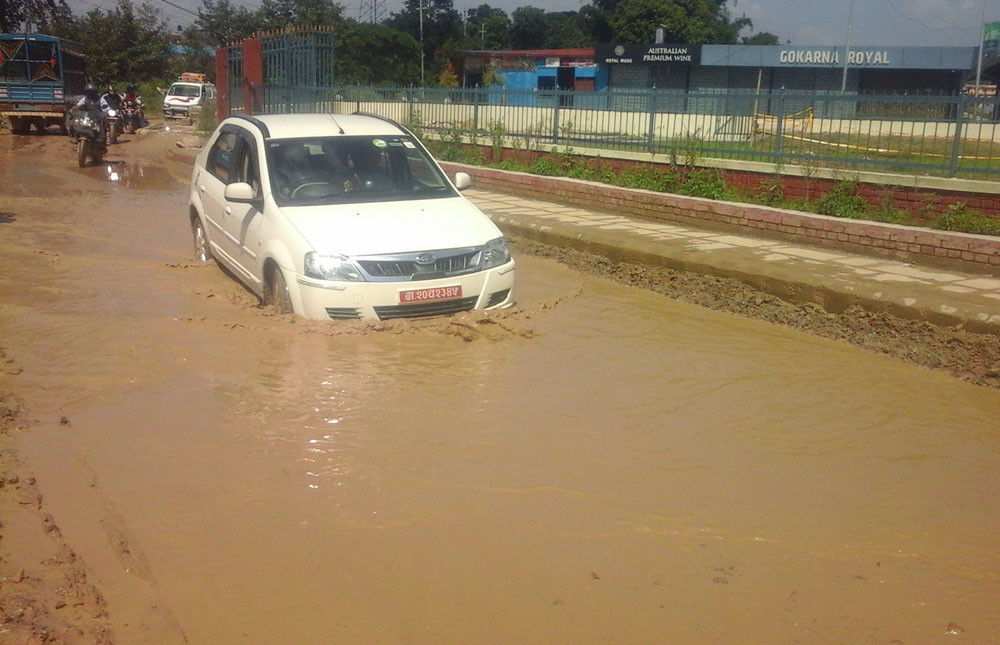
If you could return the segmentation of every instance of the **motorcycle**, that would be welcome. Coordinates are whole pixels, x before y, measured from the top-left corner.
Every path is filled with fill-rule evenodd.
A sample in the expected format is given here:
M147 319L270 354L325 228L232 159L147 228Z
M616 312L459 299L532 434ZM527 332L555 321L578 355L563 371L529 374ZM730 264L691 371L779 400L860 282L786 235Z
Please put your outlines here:
M107 152L105 124L105 113L98 108L84 112L80 112L73 117L70 128L71 135L76 139L77 155L79 167L86 167L88 156L95 165L101 163L103 156Z
M121 119L119 115L119 110L112 108L106 109L106 130L108 141L112 146L117 143L119 133L121 132L122 126Z
M142 127L144 120L140 101L135 100L125 99L122 106L121 114L124 132L129 134L133 134Z

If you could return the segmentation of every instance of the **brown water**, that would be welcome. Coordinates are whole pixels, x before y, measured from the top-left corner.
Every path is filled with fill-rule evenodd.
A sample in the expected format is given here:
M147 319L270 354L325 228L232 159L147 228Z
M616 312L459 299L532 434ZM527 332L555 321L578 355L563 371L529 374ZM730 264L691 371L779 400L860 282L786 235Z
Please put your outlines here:
M583 277L549 261L519 256L520 308L503 316L387 325L323 324L270 315L218 268L192 265L184 192L157 173L144 184L150 160L124 158L130 180L108 181L106 168L75 169L46 143L0 152L5 175L0 207L0 342L24 369L0 385L20 393L39 422L22 440L52 512L106 594L121 642L262 643L783 643L998 642L1000 594L1000 393L789 330L684 305L649 293ZM30 172L11 162L41 150L52 153Z

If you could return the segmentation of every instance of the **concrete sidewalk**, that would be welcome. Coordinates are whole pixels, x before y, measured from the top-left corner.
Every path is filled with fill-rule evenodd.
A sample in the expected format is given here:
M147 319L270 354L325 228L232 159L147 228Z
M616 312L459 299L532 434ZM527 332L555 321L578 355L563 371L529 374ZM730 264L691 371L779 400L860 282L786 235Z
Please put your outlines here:
M853 305L945 326L964 325L967 329L1000 335L1000 277L967 274L800 245L737 234L715 232L621 216L471 188L464 193L507 233L606 255L613 259L641 262L712 275L735 278L764 291L794 302L813 302L834 313Z

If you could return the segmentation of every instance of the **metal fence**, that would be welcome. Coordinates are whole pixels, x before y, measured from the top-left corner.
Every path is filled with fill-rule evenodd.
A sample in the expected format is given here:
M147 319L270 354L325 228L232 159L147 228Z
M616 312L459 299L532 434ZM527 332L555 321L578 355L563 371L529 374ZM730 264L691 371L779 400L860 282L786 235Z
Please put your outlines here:
M394 88L360 87L320 88L270 84L259 89L261 113L366 111L389 117L437 137L526 149L571 151L612 156L615 151L667 154L682 164L713 157L774 163L1000 180L1000 98L977 98L962 96L899 96L788 92L770 93L738 92L696 93L649 90L596 92L544 91L513 91L500 89Z

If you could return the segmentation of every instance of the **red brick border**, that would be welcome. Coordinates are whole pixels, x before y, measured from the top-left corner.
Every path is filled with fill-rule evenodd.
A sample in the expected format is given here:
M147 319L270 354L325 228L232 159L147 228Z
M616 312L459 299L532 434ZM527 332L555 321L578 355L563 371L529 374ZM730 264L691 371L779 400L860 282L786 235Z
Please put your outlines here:
M755 205L720 201L635 189L630 189L574 179L547 177L518 172L443 162L442 166L450 173L461 171L469 173L479 188L611 213L689 225L695 227L747 233L845 251L980 273L1000 273L1000 238L838 218Z

